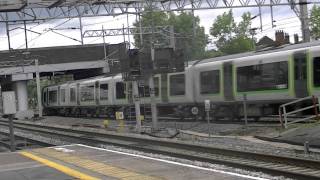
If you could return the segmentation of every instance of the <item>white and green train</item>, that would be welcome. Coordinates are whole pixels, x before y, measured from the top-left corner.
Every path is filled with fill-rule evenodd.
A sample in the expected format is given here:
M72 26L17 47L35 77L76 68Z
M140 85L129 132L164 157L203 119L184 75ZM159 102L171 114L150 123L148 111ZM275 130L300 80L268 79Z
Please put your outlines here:
M200 110L201 115L203 112L203 101L209 99L214 106L215 104L215 115L218 117L225 117L227 113L231 117L240 117L242 114L242 103L245 95L247 100L249 116L257 118L263 115L270 115L278 113L278 106L283 103L299 98L311 95L320 96L320 42L315 42L292 45L262 51L245 53L202 60L190 62L184 72L164 74L159 74L154 76L155 82L156 99L158 106L158 110L161 115L174 114L177 109L185 116L191 116L191 108L197 106ZM51 112L69 115L89 114L94 115L113 115L115 111L128 107L130 103L130 99L131 83L122 81L121 75L105 77L99 77L83 80L75 81L53 86L43 88L43 102L46 112ZM139 87L141 100L142 104L150 104L149 90L148 86Z

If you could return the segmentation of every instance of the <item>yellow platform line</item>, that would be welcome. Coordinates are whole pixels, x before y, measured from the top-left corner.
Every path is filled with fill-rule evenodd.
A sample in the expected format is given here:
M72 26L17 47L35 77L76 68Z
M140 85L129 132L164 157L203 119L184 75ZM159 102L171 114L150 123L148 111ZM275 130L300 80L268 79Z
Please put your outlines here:
M40 157L28 152L20 152L18 153L24 156L39 162L64 173L68 175L79 179L86 180L99 180L99 178L93 177L89 175L82 173L78 171L62 165L56 163Z
M123 180L145 180L143 179L150 180L164 180L164 178L152 176L147 175L130 170L120 167L115 166L100 162L94 161L84 157L81 157L73 155L73 153L69 153L58 151L54 149L44 148L40 148L42 149L34 149L32 150L33 152L42 154L49 157L77 166L97 173L115 178Z

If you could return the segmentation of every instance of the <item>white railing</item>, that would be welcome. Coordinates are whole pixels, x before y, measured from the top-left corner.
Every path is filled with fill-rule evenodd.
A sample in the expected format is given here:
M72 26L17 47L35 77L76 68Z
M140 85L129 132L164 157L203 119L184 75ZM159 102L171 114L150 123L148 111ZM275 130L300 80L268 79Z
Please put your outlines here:
M307 97L301 98L288 103L284 104L279 107L279 113L280 121L281 125L285 127L286 129L290 124L294 124L295 123L310 120L319 117L319 107L320 101L319 103L320 98L319 98L315 96L309 96ZM306 110L313 109L311 108L315 109L313 110L314 114L303 118L290 121L288 121L288 116L297 114L298 113ZM306 107L302 107L300 108L289 112L287 108L290 105L292 105L303 102L304 101L309 101L307 100L312 100L312 105Z

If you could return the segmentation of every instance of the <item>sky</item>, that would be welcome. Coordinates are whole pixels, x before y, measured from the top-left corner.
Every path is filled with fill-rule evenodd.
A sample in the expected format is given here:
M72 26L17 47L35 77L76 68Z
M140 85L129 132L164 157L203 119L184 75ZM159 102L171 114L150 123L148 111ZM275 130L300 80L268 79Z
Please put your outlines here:
M79 45L82 43L48 31L48 28L60 28L79 27L79 19L75 19L67 20L68 19L52 20L38 24L28 24L27 29L41 33L41 35L31 32L27 32L29 48L56 46L75 45ZM275 23L276 27L272 29L271 22L270 7L262 7L262 30L257 30L257 35L254 37L258 39L266 35L273 39L275 30L283 30L289 34L291 42L293 42L293 36L296 32L301 38L301 32L300 21L294 12L289 7L283 6L273 8ZM101 29L103 25L106 28L122 28L123 26L127 27L127 15L120 15L122 16L110 17L98 17L82 18L83 30L90 30ZM200 25L204 27L206 34L209 34L209 30L217 16L229 11L229 9L213 9L211 10L201 10L195 11L195 15L200 17ZM25 48L25 38L23 29L18 29L10 31L11 45L12 49L18 49ZM258 8L237 8L233 10L236 23L237 22L241 21L241 15L245 12L251 12L252 16L260 14ZM0 50L8 50L8 42L5 27L3 23L0 23ZM79 30L57 30L56 32L80 41L81 37ZM119 36L115 37L106 37L106 43L114 44L123 42L123 36ZM85 44L101 43L103 42L102 38L85 38L84 41ZM252 28L260 28L260 18L258 17L252 20ZM129 26L132 26L136 19L136 15L129 15ZM207 46L207 49L211 49L215 48L213 42ZM10 26L10 30L18 27L24 27L21 25L16 26ZM133 41L132 36L130 38L131 44ZM213 37L208 37L214 41Z

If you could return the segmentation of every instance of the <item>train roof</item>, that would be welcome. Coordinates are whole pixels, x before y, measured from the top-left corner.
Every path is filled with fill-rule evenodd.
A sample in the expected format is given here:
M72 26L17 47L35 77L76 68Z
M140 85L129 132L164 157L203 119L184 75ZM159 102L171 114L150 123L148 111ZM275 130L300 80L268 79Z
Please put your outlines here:
M289 45L285 45L278 47L270 47L263 49L255 51L248 52L230 55L223 56L206 59L192 61L188 63L194 66L194 65L207 63L211 62L228 60L251 56L260 55L266 54L274 52L289 51L287 50L301 49L316 46L320 46L320 41L311 41L313 42L304 43Z

